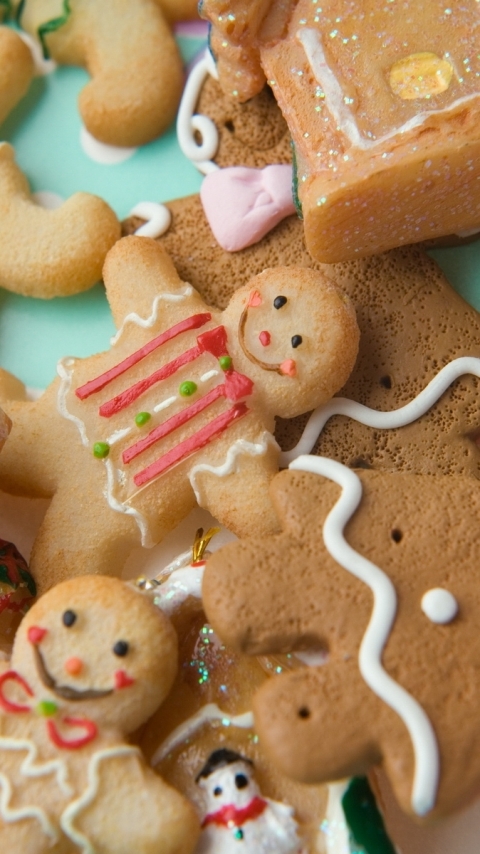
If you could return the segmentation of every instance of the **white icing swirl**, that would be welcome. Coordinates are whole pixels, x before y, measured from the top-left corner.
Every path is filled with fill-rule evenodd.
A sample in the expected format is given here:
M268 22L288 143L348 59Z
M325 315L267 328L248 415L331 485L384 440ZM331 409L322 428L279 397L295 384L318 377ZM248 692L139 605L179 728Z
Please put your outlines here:
M164 234L169 229L171 222L171 212L165 205L153 202L141 201L131 209L129 216L136 216L147 221L135 231L135 236L143 236L152 238L156 238Z
M213 58L207 48L203 56L193 68L187 80L180 105L177 120L177 139L182 152L196 167L204 175L219 168L212 160L218 149L219 140L217 128L209 117L194 113L204 82L209 75L218 78ZM202 143L198 143L196 134L200 135Z
M254 727L253 712L246 712L240 715L232 716L224 712L214 703L209 703L204 706L196 713L177 727L171 733L157 749L152 757L151 764L154 767L160 763L169 753L191 736L206 723L218 721L224 726L231 726L248 729Z
M237 439L229 448L225 460L222 464L215 466L205 463L201 463L194 466L191 471L189 476L198 504L202 506L202 497L201 492L196 483L196 479L197 475L203 472L208 472L218 477L225 477L237 471L240 457L244 455L253 456L261 456L267 453L269 445L277 451L279 447L271 433L264 431L258 443L249 442L243 439Z
M425 815L434 807L440 772L439 753L434 729L422 706L383 669L381 658L395 619L397 603L395 588L386 573L351 547L344 538L343 531L359 505L362 495L362 483L355 473L340 463L324 457L302 456L289 465L291 469L311 472L326 477L339 485L342 490L341 496L325 519L323 531L324 541L329 552L337 563L368 586L373 593L374 603L370 620L361 643L359 653L359 669L365 681L372 691L398 714L408 730L412 742L415 758L415 767L411 801L414 812L421 816Z
M462 376L468 374L480 377L480 358L472 357L461 357L448 363L412 401L399 409L385 412L372 409L354 401L336 396L326 404L317 408L310 417L299 441L294 448L281 454L280 465L286 467L301 454L305 454L310 452L328 420L335 415L343 415L367 426L379 429L392 429L402 427L413 422L425 414L439 399L453 381Z
M98 768L101 762L107 758L116 758L126 756L140 756L139 748L128 745L120 745L115 747L108 747L95 752L90 760L88 768L88 784L84 793L69 804L60 817L60 825L65 835L73 841L81 850L83 854L98 854L87 836L74 827L73 823L80 813L93 802L98 792L100 782Z
M158 309L159 305L162 301L174 303L179 302L189 297L193 292L193 287L187 283L184 290L177 293L161 293L157 295L153 301L152 312L147 318L143 318L134 311L126 315L122 324L115 335L110 340L111 347L115 345L122 335L127 324L133 323L145 329L150 328L155 324L158 319Z

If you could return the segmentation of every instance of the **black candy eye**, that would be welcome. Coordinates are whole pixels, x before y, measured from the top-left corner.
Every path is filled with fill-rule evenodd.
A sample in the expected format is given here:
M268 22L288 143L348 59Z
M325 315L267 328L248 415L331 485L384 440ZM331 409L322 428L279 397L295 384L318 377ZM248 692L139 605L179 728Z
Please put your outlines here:
M302 336L298 335L294 335L291 339L291 345L293 348L297 348L302 342Z
M218 797L219 796L222 794L222 788L218 786L214 788L213 792L214 796Z
M283 307L287 302L287 298L284 296L278 296L273 300L273 305L275 309L279 309Z
M123 640L118 640L113 647L113 652L116 656L123 657L127 655L129 648L129 646L127 642Z
M76 613L72 610L67 610L63 613L62 618L63 624L67 627L71 627L75 622L77 618Z
M235 784L237 788L238 789L242 789L248 786L248 779L245 775L240 773L235 776Z

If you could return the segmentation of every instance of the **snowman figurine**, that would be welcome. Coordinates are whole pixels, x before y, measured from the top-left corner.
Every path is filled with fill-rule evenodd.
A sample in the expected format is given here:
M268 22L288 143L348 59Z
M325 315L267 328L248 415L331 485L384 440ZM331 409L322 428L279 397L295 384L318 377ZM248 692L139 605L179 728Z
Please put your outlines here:
M253 762L226 747L213 751L195 780L204 791L206 802L201 835L195 854L225 854L245 852L249 854L300 854L304 848L297 832L297 824L293 817L293 809L287 805L263 797L253 775Z

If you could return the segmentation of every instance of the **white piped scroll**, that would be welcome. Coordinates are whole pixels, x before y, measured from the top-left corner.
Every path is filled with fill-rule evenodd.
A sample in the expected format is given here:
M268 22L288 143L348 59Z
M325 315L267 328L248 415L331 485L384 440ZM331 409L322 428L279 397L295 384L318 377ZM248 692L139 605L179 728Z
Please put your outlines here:
M415 758L415 768L411 803L415 814L424 816L434 807L440 772L439 750L432 724L421 705L383 669L381 658L395 619L397 603L395 588L386 573L351 547L344 538L343 531L359 505L362 495L362 484L357 475L341 463L324 457L302 456L289 465L291 469L311 472L326 477L339 485L342 490L340 497L326 518L323 530L324 542L329 552L337 563L368 586L374 597L373 611L359 650L359 669L365 681L374 693L399 715L408 730L412 742Z

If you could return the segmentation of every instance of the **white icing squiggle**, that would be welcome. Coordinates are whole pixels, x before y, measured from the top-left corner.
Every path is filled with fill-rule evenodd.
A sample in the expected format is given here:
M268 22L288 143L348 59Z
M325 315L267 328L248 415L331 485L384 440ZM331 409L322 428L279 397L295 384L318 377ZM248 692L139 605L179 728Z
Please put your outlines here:
M339 485L343 489L340 497L326 518L323 530L324 542L329 552L337 563L368 586L373 593L374 601L371 617L360 646L359 655L359 669L365 681L372 691L398 714L408 730L412 742L415 758L415 768L412 793L412 807L415 813L424 816L434 807L438 784L440 767L438 746L432 724L420 704L384 670L381 662L382 654L394 622L397 604L395 589L390 579L383 571L352 548L345 540L343 531L359 505L362 495L362 485L358 476L344 465L328 458L311 456L301 456L290 465L291 469L311 472L326 477Z
M97 854L90 840L73 825L74 820L78 817L79 813L93 802L98 792L99 781L98 767L101 761L107 758L115 758L130 755L140 756L139 748L129 745L123 745L115 747L109 747L98 751L91 757L88 768L88 786L82 795L69 804L60 817L60 825L65 835L81 848L82 854Z
M406 133L413 129L426 123L429 117L436 115L444 115L474 99L478 99L478 92L458 99L450 105L442 109L426 111L419 113L411 119L383 136L373 139L368 139L361 135L352 113L346 105L344 99L344 94L338 81L327 62L319 34L316 30L307 28L298 31L297 38L303 47L314 76L324 92L328 108L334 119L337 129L346 135L353 146L362 150L368 150L375 147L400 134Z
M367 426L379 429L390 429L402 427L413 422L425 414L431 408L454 381L463 375L471 374L480 378L480 358L472 357L460 357L447 364L412 401L399 409L384 412L371 409L357 402L344 398L336 397L324 405L317 408L310 417L299 441L294 448L281 454L280 465L286 467L301 454L305 454L310 452L328 420L335 415L343 415Z
M272 434L265 430L260 440L258 443L249 442L243 439L236 440L229 448L223 464L216 466L205 463L200 463L193 467L190 473L189 478L198 503L202 507L202 500L200 491L196 484L196 478L199 473L208 472L218 477L224 477L237 471L238 463L238 458L244 455L253 456L260 456L265 454L270 446L277 451L279 447Z
M218 148L219 140L217 128L209 117L198 114L194 114L201 90L207 77L210 75L218 79L214 61L207 47L202 59L193 67L187 80L180 105L177 120L177 139L182 152L196 167L203 175L218 169L213 160ZM202 140L200 144L196 141L196 133L200 134Z
M171 212L165 205L146 201L139 202L130 212L128 216L136 216L147 221L135 231L135 235L156 238L164 234L170 226L171 222Z
M126 315L121 326L116 333L110 340L111 347L115 345L123 333L125 326L129 323L133 323L145 329L150 328L155 324L158 318L158 306L163 301L175 303L183 300L188 297L193 293L193 289L191 285L187 284L184 290L177 293L162 293L157 295L153 302L151 314L147 318L143 318L135 312L130 313Z
M38 754L38 750L35 744L27 739L19 739L0 737L0 750L13 751L27 751L27 755L22 762L20 768L21 775L28 778L36 778L51 774L55 774L59 787L67 796L73 792L67 780L68 775L65 761L60 759L52 760L39 764L35 764ZM0 772L0 785L1 789L0 804L0 816L7 824L25 819L37 819L40 823L44 833L52 838L53 842L58 841L58 833L41 807L34 805L30 805L19 808L11 808L9 805L12 794L11 784L6 774Z
M240 715L232 716L224 712L214 703L209 703L202 707L199 711L177 727L173 731L156 750L151 761L152 768L157 765L174 749L192 735L206 723L216 721L220 721L225 726L231 726L248 729L254 727L253 712L246 712Z
M154 546L155 542L151 536L148 525L148 522L145 516L137 510L125 502L121 502L115 497L114 492L118 482L118 475L122 474L119 470L115 468L111 460L105 459L104 461L107 474L107 488L105 494L106 499L111 509L118 512L131 516L135 519L141 534L141 543L144 548L150 548Z
M70 420L75 424L79 432L83 445L88 447L89 443L84 423L81 419L69 412L66 402L66 398L71 389L73 370L75 360L70 357L65 357L57 362L57 372L61 379L57 399L57 408L59 412L66 420Z

